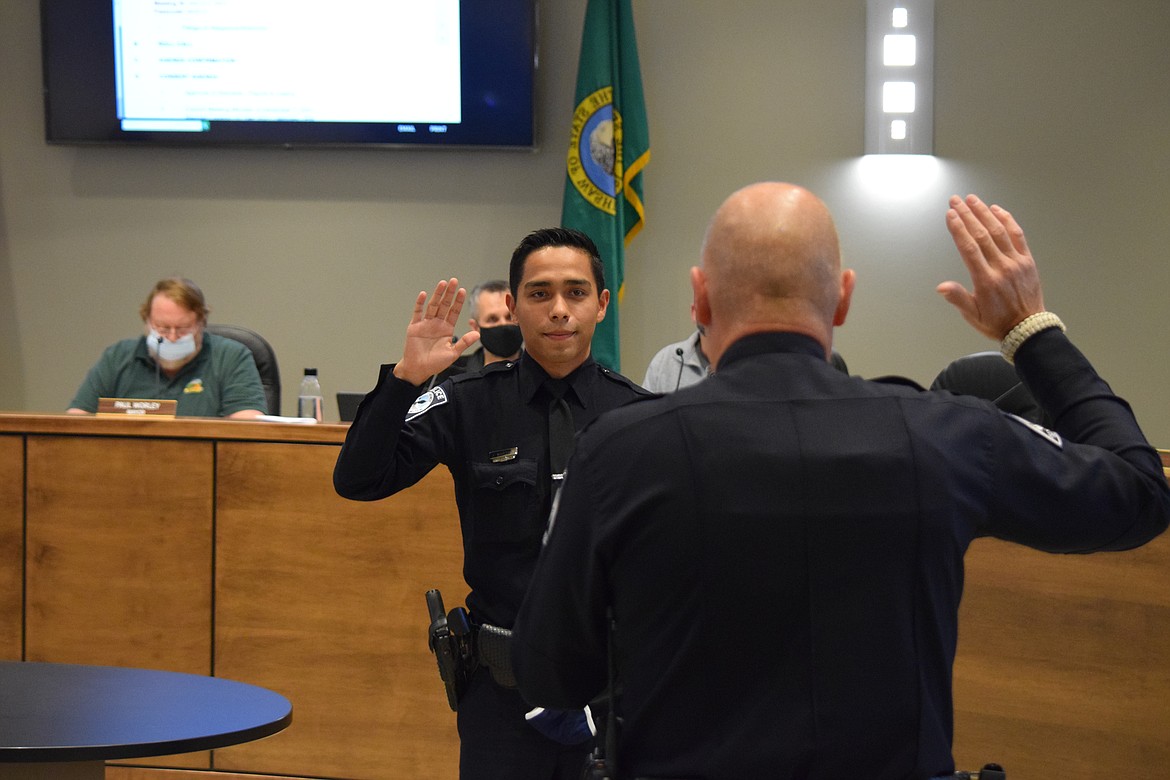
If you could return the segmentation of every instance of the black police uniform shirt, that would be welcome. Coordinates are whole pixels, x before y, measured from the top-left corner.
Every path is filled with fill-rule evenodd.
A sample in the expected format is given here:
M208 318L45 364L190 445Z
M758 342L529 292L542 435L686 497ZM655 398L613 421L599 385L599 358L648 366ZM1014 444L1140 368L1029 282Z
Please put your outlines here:
M464 579L471 589L466 603L477 621L510 628L536 562L551 505L552 483L548 451L548 391L543 386L548 375L537 362L525 354L517 361L490 364L481 372L458 375L419 397L419 388L393 376L391 366L383 366L377 387L362 401L335 465L334 484L339 495L357 500L380 500L414 484L439 463L447 465L453 477L464 547ZM577 431L604 412L650 393L589 358L565 379L570 388L566 395Z
M618 675L624 688L619 766L631 777L775 778L811 780L928 778L953 772L951 671L966 549L974 537L992 536L1057 553L1129 549L1157 536L1170 518L1170 493L1157 453L1148 445L1131 412L1059 330L1048 330L1022 344L1015 363L1028 387L1056 421L1052 432L1005 414L986 401L847 377L825 362L822 347L804 336L779 333L748 336L727 349L714 376L696 386L617 410L580 434L536 572L515 626L513 660L522 695L534 705L567 708L584 704L606 685L606 608L612 593Z

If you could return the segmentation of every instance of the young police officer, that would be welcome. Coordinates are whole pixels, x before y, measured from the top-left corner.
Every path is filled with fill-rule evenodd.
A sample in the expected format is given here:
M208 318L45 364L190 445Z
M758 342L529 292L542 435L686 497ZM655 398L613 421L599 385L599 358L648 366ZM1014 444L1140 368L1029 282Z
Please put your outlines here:
M529 582L563 464L550 462L550 425L563 425L566 404L570 435L602 413L647 393L629 380L595 363L590 356L591 338L610 301L596 247L586 235L569 229L551 228L533 232L520 243L511 258L507 304L522 332L525 349L518 360L489 364L482 372L458 375L420 396L419 391L431 376L447 368L480 335L473 331L451 340L466 295L454 279L439 282L430 298L420 291L408 329L403 357L397 364L383 367L376 388L362 401L333 473L336 492L350 499L376 500L411 486L440 462L452 472L464 541L464 576L471 589L466 601L475 622L510 629ZM482 666L470 680L458 707L461 780L578 779L591 743L564 745L544 736L524 719L531 708L514 689L498 686Z

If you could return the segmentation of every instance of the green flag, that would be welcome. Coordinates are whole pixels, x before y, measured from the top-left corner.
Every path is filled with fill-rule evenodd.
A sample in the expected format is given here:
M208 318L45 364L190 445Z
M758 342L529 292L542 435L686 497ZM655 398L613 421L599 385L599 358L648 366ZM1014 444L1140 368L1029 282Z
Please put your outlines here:
M625 247L641 229L645 220L642 192L642 172L650 158L650 146L630 0L588 0L578 70L578 78L567 160L567 175L562 214L562 226L578 229L592 237L599 250L611 299L606 319L595 330L592 353L598 363L620 371L619 306L623 293Z

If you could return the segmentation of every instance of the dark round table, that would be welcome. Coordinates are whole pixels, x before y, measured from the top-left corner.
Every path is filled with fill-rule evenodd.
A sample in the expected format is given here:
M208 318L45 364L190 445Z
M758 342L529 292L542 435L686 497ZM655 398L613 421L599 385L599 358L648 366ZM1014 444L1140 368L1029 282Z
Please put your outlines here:
M51 778L63 780L104 777L104 761L207 750L246 742L275 734L292 723L292 706L285 697L261 687L220 678L146 669L25 662L0 662L0 778Z

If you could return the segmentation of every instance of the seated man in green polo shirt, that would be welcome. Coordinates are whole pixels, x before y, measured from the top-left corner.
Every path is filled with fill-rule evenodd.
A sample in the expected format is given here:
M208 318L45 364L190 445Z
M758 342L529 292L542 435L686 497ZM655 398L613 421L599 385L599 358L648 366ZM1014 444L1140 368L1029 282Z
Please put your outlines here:
M76 414L97 412L99 398L176 399L178 416L253 418L265 413L266 399L253 356L246 346L236 341L204 332L209 308L199 287L188 279L173 277L157 282L139 311L145 326L144 335L120 341L106 349L95 366L90 369L67 411Z

